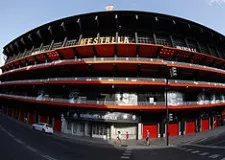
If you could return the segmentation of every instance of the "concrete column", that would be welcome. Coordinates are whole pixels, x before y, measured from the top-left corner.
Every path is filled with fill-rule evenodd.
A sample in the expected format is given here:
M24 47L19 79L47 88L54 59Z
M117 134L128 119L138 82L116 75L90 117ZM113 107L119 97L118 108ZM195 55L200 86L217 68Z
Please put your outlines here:
M160 134L160 123L157 123L158 129L158 137L159 139L161 135Z
M111 139L115 139L116 137L114 133L115 133L115 129L113 124L110 126L111 130L110 128L111 132Z
M165 123L165 130L163 134L163 137L167 137L166 136L167 127ZM169 127L169 124L168 125ZM169 131L169 130L168 129L168 131Z
M70 133L73 134L74 134L73 129L74 131L74 120L71 124L71 129Z
M61 114L61 131L64 132L65 132L65 129L67 125L66 121L63 114Z
M178 125L178 135L181 135L181 122L179 120Z
M111 131L110 133L111 129L110 130L111 126L111 124L108 128L107 126L107 134L106 138L109 139L111 139Z
M199 132L203 131L202 130L202 119L200 119L200 127Z
M143 131L143 124L142 123L138 123L138 138L139 140L142 139Z
M85 122L84 126L85 124L84 129L84 135L86 136L90 136L89 132L90 130L90 126L88 122Z
M209 130L212 129L211 122L211 117L207 118L209 119Z

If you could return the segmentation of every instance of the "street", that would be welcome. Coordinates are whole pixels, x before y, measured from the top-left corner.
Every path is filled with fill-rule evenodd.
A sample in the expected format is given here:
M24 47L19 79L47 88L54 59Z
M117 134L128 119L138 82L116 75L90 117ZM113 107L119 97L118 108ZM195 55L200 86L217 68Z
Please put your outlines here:
M94 159L98 160L105 159L113 160L118 159L143 160L147 159L172 160L180 159L185 160L197 160L212 159L225 160L225 134L221 135L217 137L213 137L201 142L193 144L157 149L149 148L147 147L143 149L133 149L130 146L126 147L115 148L114 146L108 145L102 145L90 144L86 142L81 143L76 141L72 139L66 139L50 135L48 135L35 131L28 127L22 125L9 118L2 116L0 123L0 139L1 143L0 150L1 157L0 159L5 160L19 160L23 159L42 160L73 160L71 159L82 160Z

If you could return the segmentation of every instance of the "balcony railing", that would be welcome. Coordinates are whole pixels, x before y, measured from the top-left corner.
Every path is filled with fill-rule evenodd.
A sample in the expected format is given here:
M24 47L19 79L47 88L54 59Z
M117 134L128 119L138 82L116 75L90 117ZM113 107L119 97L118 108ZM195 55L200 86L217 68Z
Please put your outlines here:
M81 58L75 59L59 60L51 62L48 62L40 64L32 65L15 69L13 69L9 71L4 72L4 74L10 72L22 69L26 69L28 67L30 68L35 67L49 65L49 66L52 65L65 62L74 62L97 61L117 60L130 61L138 61L155 62L162 62L166 65L167 64L181 64L181 65L197 67L205 69L209 69L225 73L225 71L221 69L211 67L195 64L188 63L182 62L168 61L161 59L149 58L131 57L95 57L91 58Z
M39 82L44 82L44 83L56 81L113 81L122 81L139 82L166 82L166 79L160 78L145 78L127 77L110 77L66 77L62 78L54 78L42 79L24 80L19 80L3 82L0 82L0 84L8 84L19 83L23 83L28 82L26 83Z
M56 78L41 79L23 80L19 80L3 82L0 81L0 84L4 85L5 84L24 83L36 83L34 82L41 83L41 82L45 83L57 81L85 81L89 82L94 81L111 81L111 82L115 81L119 81L136 82L166 82L166 79L164 78L146 78L128 77L64 77L62 78L58 77ZM183 84L188 84L205 85L218 86L225 87L225 83L210 82L202 81L181 80L180 80L168 80L169 85L170 84L172 83Z
M144 101L140 101L135 104L121 104L115 101L108 101L90 100L81 100L57 98L53 98L44 96L40 96L36 97L26 96L7 94L0 94L0 98L1 96L5 96L11 98L27 99L31 100L42 101L46 101L59 102L75 104L90 104L101 105L105 105L124 106L147 106L151 107L158 106L165 106L165 101L154 102L152 103ZM214 100L212 101L207 100L203 101L189 101L176 103L170 104L170 103L167 105L172 106L189 106L198 105L217 104L225 103L225 100Z

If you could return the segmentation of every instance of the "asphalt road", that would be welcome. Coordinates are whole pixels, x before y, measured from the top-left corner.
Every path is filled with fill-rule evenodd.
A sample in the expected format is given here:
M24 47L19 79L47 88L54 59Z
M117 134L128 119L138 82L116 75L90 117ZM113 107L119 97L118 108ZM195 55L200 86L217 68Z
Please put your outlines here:
M70 140L49 135L34 131L30 128L15 122L10 119L3 116L0 120L0 160L25 160L29 159L36 160L104 160L122 160L126 159L135 160L147 160L151 159L162 160L199 160L212 159L225 160L225 148L224 143L220 143L220 146L210 145L212 143L221 142L225 135L221 135L217 137L209 139L201 143L176 147L170 147L162 149L154 149L150 148L142 149L133 149L129 147L125 148L116 148L112 146L89 144L86 142L82 143L78 143L74 140Z
M71 141L62 139L51 135L49 135L35 131L29 128L14 122L7 118L3 116L0 122L0 139L1 143L0 152L0 159L5 160L25 160L29 159L36 160L42 159L57 160L85 160L96 159L100 160L103 159L107 159L111 160L120 159L122 153L124 149L117 149L113 147L107 146L102 146L90 145L86 143L77 143L72 140Z

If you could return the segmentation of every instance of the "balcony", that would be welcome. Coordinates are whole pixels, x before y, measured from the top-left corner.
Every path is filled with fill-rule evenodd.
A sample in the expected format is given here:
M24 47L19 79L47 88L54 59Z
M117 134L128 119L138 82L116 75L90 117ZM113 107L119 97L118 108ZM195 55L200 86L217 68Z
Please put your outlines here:
M9 99L27 102L33 103L44 104L48 104L56 106L70 107L83 108L106 109L137 110L154 110L152 111L160 110L164 110L166 109L165 102L163 101L151 103L146 101L139 101L135 104L118 104L118 102L114 101L108 101L90 100L82 99L84 100L73 99L53 98L46 96L40 96L36 97L26 96L7 94L0 94L0 98ZM196 109L206 108L219 107L223 107L225 104L225 100L217 100L215 101L206 101L202 102L194 101L188 101L180 103L174 104L168 104L169 109L171 110L175 110Z

